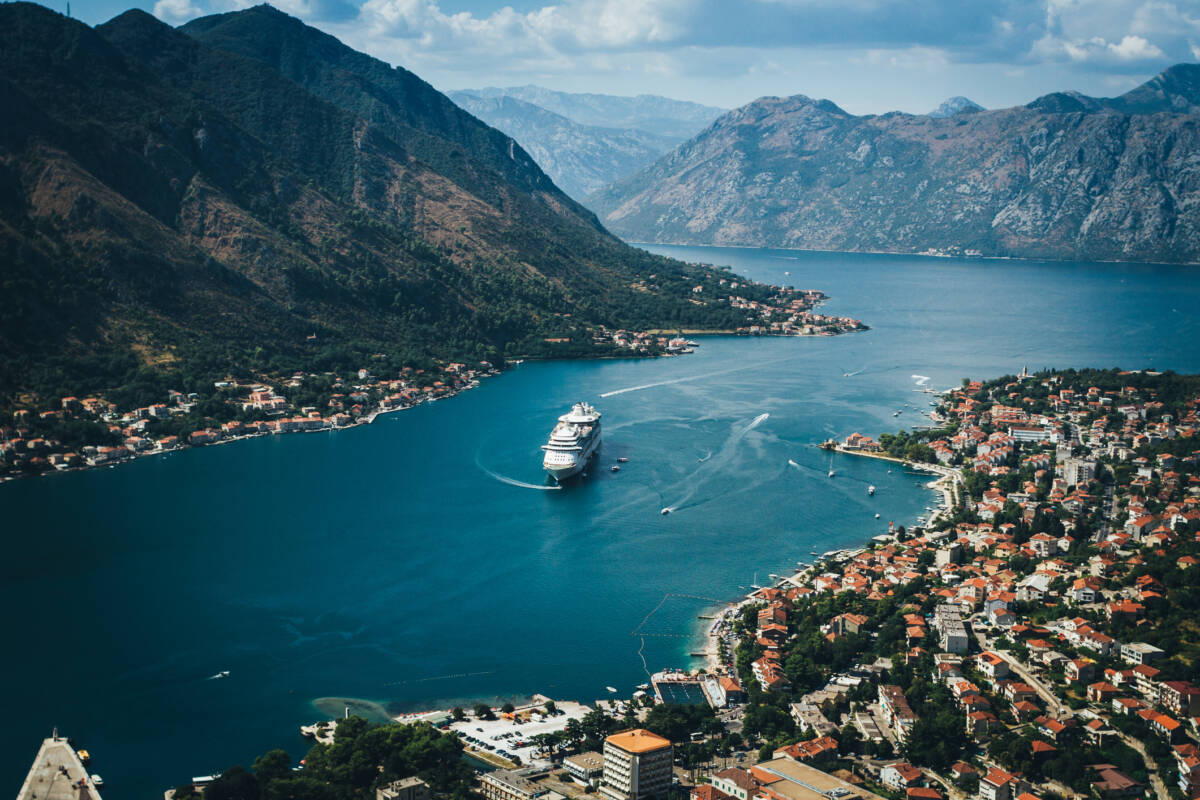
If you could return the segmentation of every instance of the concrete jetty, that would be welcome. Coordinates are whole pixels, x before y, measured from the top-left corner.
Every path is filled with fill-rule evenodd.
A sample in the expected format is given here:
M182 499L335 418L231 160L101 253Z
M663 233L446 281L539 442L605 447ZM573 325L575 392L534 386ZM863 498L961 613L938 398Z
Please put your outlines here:
M56 731L53 736L44 740L17 796L17 800L101 800L101 796L92 779L75 750L64 737L58 736Z

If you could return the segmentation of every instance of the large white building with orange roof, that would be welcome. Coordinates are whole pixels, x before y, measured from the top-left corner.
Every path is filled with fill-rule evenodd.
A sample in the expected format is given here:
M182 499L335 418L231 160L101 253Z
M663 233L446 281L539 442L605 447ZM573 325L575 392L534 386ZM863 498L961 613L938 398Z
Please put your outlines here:
M671 785L673 756L672 742L645 729L633 729L606 737L603 752L604 757L603 776L600 789L602 795L611 800L642 800L648 798L665 798Z

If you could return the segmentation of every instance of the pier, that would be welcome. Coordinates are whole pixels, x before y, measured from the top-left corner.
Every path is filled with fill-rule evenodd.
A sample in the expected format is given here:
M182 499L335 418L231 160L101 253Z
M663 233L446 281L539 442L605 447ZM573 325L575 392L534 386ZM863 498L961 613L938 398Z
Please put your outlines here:
M86 770L81 759L72 745L55 731L51 737L44 740L17 796L17 800L101 800L100 794L91 775Z

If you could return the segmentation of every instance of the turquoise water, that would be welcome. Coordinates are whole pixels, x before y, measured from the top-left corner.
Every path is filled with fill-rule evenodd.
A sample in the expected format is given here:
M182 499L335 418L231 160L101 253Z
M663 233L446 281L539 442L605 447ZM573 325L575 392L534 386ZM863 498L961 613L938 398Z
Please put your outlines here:
M55 725L91 750L112 794L141 798L281 745L303 752L296 726L319 718L315 699L353 696L394 708L444 707L455 699L532 694L590 701L646 681L642 655L651 671L688 663L689 639L633 637L694 631L701 610L820 551L858 544L893 521L910 522L934 501L923 475L908 475L881 462L838 456L836 479L827 479L830 457L810 446L823 438L917 424L928 396L913 391L921 375L937 388L1030 366L1117 365L1200 370L1200 302L1192 269L1168 267L991 262L687 248L652 248L682 257L732 265L757 278L823 289L833 296L826 310L861 317L873 331L830 339L706 338L695 355L654 361L529 363L458 397L381 418L373 425L348 431L267 438L139 460L131 465L0 485L7 557L0 564L0 588L9 653L0 670L10 693L0 737L0 785L18 786L39 741ZM555 418L577 399L592 399L604 413L605 441L599 464L587 481L561 491L522 487L542 485L539 449ZM606 469L620 455L630 459L619 474Z

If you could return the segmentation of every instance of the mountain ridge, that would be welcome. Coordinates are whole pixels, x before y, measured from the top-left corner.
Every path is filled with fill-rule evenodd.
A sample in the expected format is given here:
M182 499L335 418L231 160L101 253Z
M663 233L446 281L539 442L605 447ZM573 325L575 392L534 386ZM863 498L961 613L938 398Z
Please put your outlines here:
M592 213L564 194L511 138L481 123L414 75L357 53L280 12L259 7L174 29L135 9L94 29L30 2L0 5L0 100L17 112L0 117L0 281L0 401L140 387L152 394L166 386L197 387L231 371L258 374L307 368L354 369L378 355L394 363L428 363L431 358L503 360L505 353L587 355L594 327L731 327L733 311L691 301L696 269L628 247L607 232Z
M621 129L581 124L539 106L508 96L485 98L461 92L452 92L447 95L466 110L520 142L544 171L572 198L583 198L618 178L629 175L646 166L679 143L676 139L634 129Z
M460 94L469 94L482 98L511 97L537 106L584 125L627 130L637 130L681 141L686 140L710 123L727 109L651 94L640 94L635 96L564 92L530 84L517 87L470 89L456 90Z
M588 199L609 229L631 241L913 253L930 252L1049 258L1192 262L1200 259L1200 173L1188 154L1200 145L1200 65L1181 64L1118 98L1092 98L1072 93L1052 93L1025 105L938 118L900 113L854 116L832 103L802 96L761 98L721 117L709 128L641 172L614 184Z

